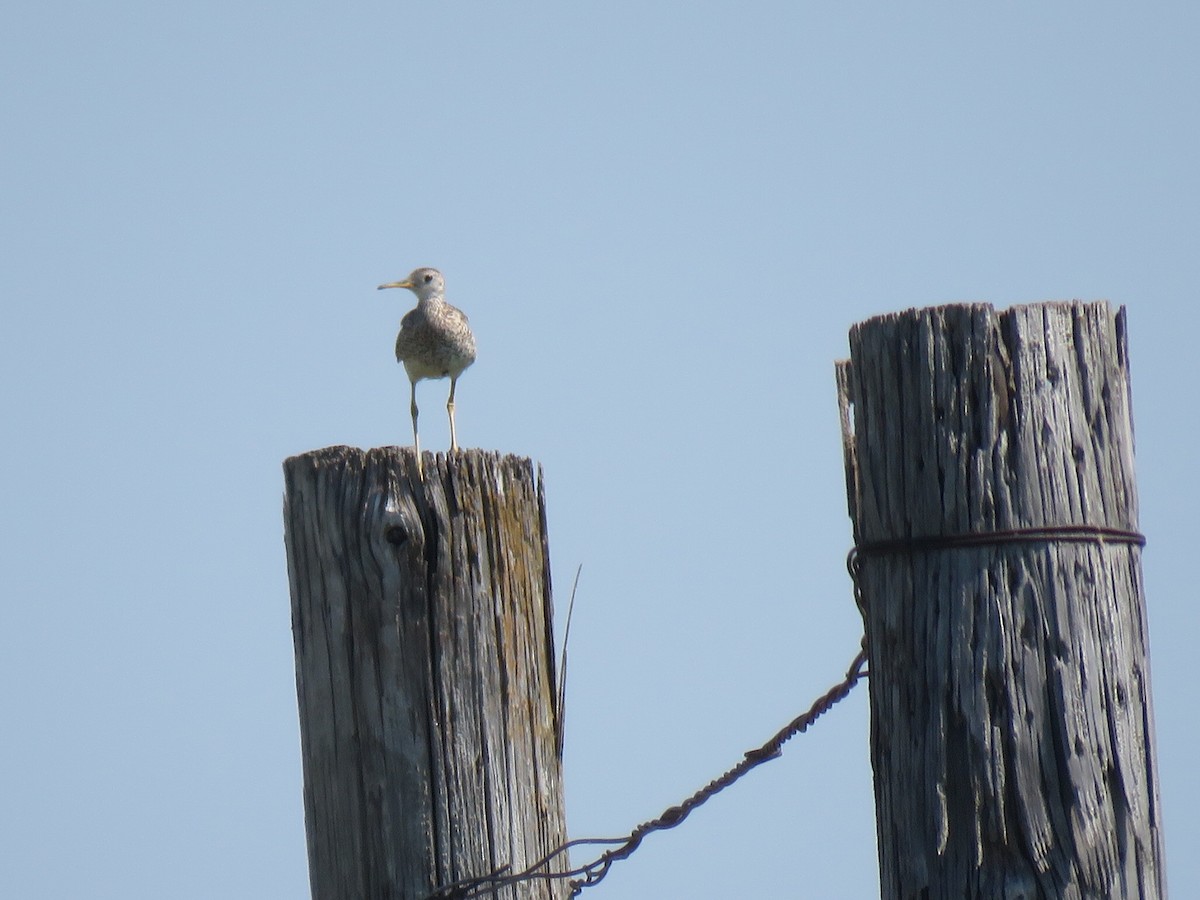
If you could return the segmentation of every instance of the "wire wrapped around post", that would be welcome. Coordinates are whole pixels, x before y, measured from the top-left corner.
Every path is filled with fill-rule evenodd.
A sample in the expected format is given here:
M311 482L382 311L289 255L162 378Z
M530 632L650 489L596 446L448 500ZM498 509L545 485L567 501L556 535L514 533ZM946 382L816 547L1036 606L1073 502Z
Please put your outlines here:
M979 899L996 897L1135 896L1148 900L1162 896L1163 859L1152 719L1134 464L1125 313L1102 303L1049 303L998 311L984 304L938 307L876 317L851 329L851 359L837 368L848 495L856 546L851 558L871 669L871 746L883 898Z

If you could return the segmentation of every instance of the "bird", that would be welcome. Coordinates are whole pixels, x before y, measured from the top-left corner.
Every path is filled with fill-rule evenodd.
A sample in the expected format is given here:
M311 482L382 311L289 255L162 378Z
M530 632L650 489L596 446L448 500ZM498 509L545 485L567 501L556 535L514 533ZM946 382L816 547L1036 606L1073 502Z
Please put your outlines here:
M443 276L436 268L422 267L416 269L404 280L380 284L377 289L406 288L417 296L417 306L404 315L395 345L396 358L404 367L410 381L414 448L419 476L423 473L418 431L417 381L450 377L449 397L446 406L449 418L451 452L457 452L455 421L455 389L458 378L476 360L476 342L465 313L445 300L445 284Z

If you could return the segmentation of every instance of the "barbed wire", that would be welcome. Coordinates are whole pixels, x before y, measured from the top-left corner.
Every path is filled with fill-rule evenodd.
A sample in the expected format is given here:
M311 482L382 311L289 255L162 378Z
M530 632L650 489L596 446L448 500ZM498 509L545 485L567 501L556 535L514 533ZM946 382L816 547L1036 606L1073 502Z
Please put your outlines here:
M522 871L511 873L511 866L504 866L488 874L465 879L441 886L427 896L424 900L466 900L523 882L570 880L571 896L576 898L584 888L595 885L606 876L613 863L627 858L637 850L646 836L654 832L677 827L695 809L763 763L781 756L783 743L806 731L821 716L846 697L861 680L867 676L865 641L842 680L817 699L806 712L794 719L761 746L746 752L739 763L680 803L667 809L657 817L639 825L626 836L611 838L584 838L567 841ZM602 854L590 863L560 871L547 871L547 866L574 847L618 845Z

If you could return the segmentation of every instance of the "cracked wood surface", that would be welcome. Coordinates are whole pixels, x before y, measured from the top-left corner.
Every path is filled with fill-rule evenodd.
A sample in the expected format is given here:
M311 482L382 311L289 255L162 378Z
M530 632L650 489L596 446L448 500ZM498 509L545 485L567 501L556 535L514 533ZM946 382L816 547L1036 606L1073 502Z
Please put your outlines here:
M422 900L434 887L508 866L520 870L566 840L560 762L555 751L554 675L548 547L541 479L529 460L472 450L449 456L427 454L423 481L409 449L329 447L286 460L285 524L304 772L304 802L313 900ZM500 891L503 898L565 898L565 884L532 883Z
M1009 543L863 556L859 562L870 669L871 749L883 898L1160 898L1165 894L1140 547L1127 543ZM1000 312L982 304L939 307L877 317L852 328L851 359L837 368L850 508L857 544L1045 526L1088 525L1135 531L1138 523L1125 317L1104 302L1024 305Z

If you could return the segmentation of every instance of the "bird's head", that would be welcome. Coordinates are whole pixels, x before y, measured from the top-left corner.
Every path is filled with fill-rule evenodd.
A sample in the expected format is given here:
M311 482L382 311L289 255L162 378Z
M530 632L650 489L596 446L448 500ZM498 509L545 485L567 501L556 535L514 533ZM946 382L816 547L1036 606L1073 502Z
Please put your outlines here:
M423 267L414 270L405 280L378 285L378 289L395 288L406 288L414 292L420 300L442 295L444 291L444 279L440 272L433 268Z

